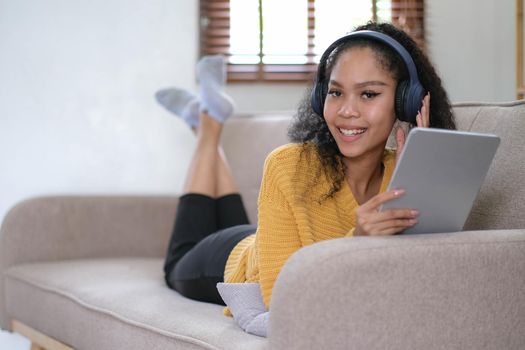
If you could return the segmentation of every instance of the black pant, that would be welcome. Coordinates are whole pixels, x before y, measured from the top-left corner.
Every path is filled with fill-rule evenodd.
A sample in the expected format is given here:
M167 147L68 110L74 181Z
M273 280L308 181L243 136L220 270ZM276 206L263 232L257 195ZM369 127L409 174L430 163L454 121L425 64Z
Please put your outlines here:
M168 286L189 298L201 301L210 302L225 305L217 290L216 284L223 281L226 262L233 248L244 238L254 233L256 229L255 225L250 225L240 194L233 194L215 199L205 195L192 193L184 195L180 199L177 211L175 224L169 245L164 267L165 279Z

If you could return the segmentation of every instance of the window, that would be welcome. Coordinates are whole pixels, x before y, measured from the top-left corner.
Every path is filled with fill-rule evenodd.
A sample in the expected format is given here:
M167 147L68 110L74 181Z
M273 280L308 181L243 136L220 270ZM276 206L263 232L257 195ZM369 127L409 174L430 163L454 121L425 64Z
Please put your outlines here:
M201 55L222 54L228 57L228 81L300 81L311 80L320 57L327 46L339 37L349 32L356 26L371 20L392 22L406 31L422 45L424 40L424 11L423 0L230 0L200 0Z

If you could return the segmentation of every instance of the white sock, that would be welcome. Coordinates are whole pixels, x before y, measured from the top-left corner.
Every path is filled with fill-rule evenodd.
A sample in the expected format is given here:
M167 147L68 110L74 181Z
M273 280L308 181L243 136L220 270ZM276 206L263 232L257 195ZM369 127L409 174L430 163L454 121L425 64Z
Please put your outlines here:
M269 316L269 312L265 307L259 285L258 283L218 283L217 288L223 300L229 308L236 323L244 330L249 333L264 337L267 335L267 325Z
M215 55L211 56L203 56L197 65L197 75L200 85L200 95L201 103L200 110L205 111L212 117L223 124L233 113L234 106L231 98L225 94L223 90L226 80L226 65L224 56L220 55Z
M167 110L183 119L190 127L196 127L199 122L199 102L198 97L183 89L175 88L165 88L167 89L162 89L156 92L155 96L158 103L167 109Z

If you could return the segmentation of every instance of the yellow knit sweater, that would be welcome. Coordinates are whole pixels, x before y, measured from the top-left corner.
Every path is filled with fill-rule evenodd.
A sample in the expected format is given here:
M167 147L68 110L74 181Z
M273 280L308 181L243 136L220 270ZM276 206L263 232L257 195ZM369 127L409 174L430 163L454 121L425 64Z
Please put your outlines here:
M278 274L289 257L300 248L323 240L351 236L355 225L355 210L358 205L347 182L343 182L341 189L334 197L321 201L322 196L328 193L331 187L330 181L323 173L313 145L289 144L274 150L266 159L263 178L258 201L258 225L256 233L244 239L232 250L225 267L224 282L231 283L258 282L260 286L265 306L269 307L273 287ZM395 166L395 153L390 150L385 150L383 162L384 172L381 188L381 192L386 190Z

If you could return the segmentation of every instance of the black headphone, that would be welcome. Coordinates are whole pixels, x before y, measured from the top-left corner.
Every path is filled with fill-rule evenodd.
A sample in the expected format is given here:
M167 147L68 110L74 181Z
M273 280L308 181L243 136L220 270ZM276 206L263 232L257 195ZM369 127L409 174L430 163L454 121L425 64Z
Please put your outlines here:
M405 64L409 75L409 79L399 82L396 90L395 101L395 109L398 119L414 124L416 124L416 117L421 106L425 91L418 78L416 67L412 58L406 49L398 42L389 36L379 32L367 30L364 30L351 33L337 40L328 47L321 57L317 73L315 84L311 96L311 106L314 112L323 117L324 102L328 91L328 82L325 76L327 61L331 53L339 46L343 43L354 39L363 38L374 40L385 44L398 53Z

